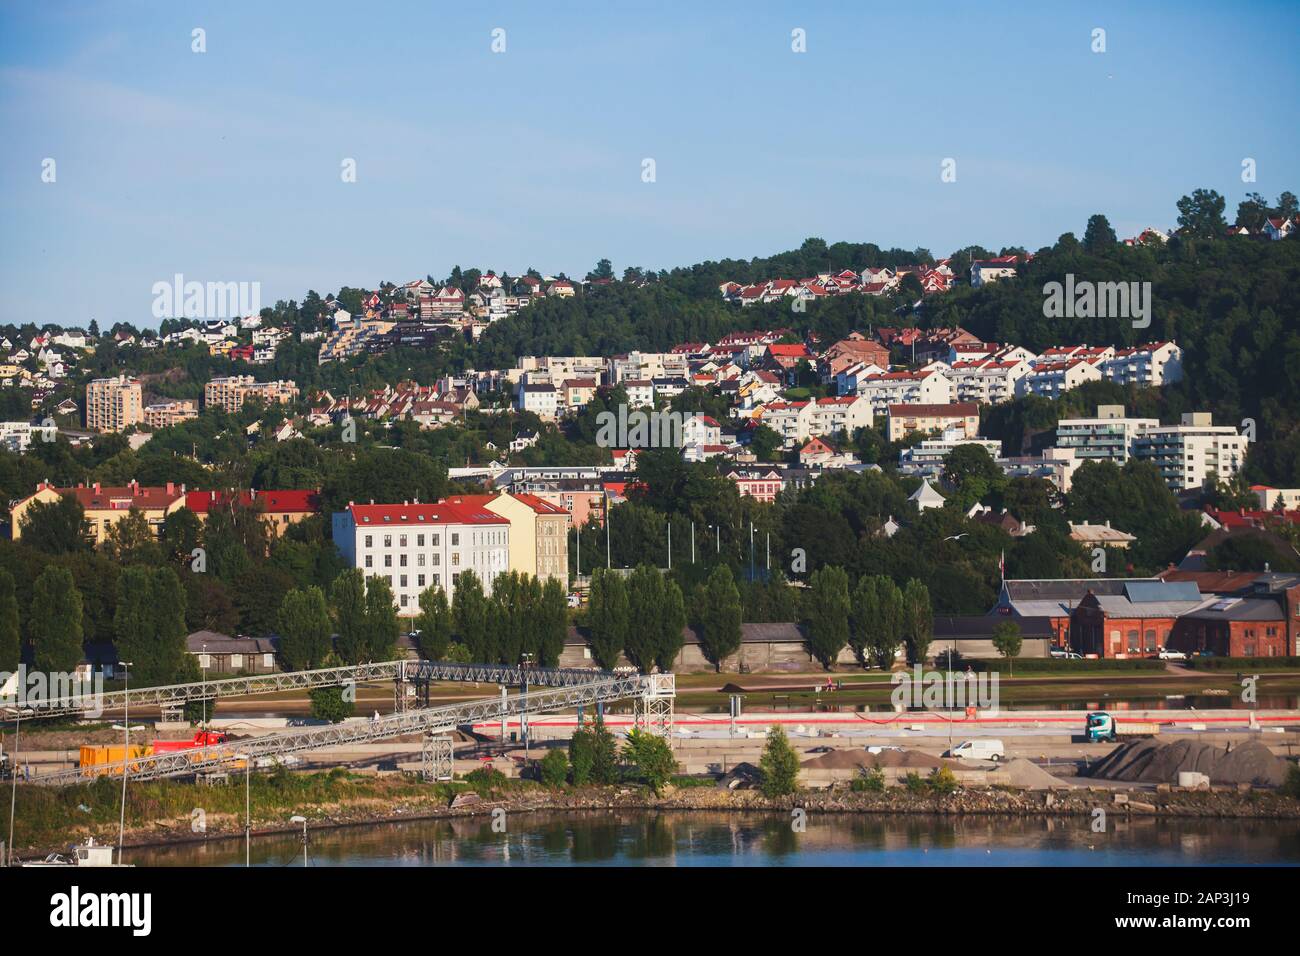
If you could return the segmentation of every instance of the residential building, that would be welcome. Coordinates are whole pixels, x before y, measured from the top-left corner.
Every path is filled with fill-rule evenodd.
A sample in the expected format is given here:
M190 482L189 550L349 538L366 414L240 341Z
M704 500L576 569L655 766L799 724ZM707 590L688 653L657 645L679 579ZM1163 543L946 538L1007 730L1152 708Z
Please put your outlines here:
M204 403L206 408L219 408L232 414L238 411L248 398L260 399L265 405L291 403L298 398L299 390L293 381L256 382L251 375L222 377L210 380L205 386Z
M1300 509L1300 488L1286 489L1279 489L1264 485L1252 485L1251 490L1259 500L1260 509L1269 511Z
M1158 419L1133 418L1126 417L1124 405L1103 405L1097 407L1096 416L1091 418L1061 419L1056 428L1056 447L1073 449L1076 457L1082 461L1093 460L1111 461L1122 465L1133 455L1137 437L1148 429L1160 427Z
M235 494L219 491L188 491L185 497L185 506L202 521L206 521L209 514L214 510L233 507L237 501L238 506L257 510L274 536L280 536L291 525L320 512L320 503L318 490L258 490L242 490Z
M199 415L197 401L193 400L168 400L146 406L144 410L144 423L150 427L157 429L171 426L187 420L195 418Z
M1109 518L1103 524L1079 523L1069 522L1069 537L1086 548L1106 547L1126 549L1137 540L1135 536L1111 527Z
M979 425L979 408L972 401L940 404L891 404L887 406L888 425L887 436L889 441L896 442L915 432L929 433L935 431L946 433L953 429L960 432L961 437L972 439L978 437Z
M184 507L186 495L184 485L143 486L133 480L125 486L105 486L98 483L60 488L43 481L33 494L13 505L10 512L11 537L19 541L27 511L37 502L54 503L64 496L74 497L85 511L87 539L94 545L102 544L108 537L109 530L134 510L143 515L156 537L167 515Z
M495 495L450 496L446 502L453 504L467 504L483 508L508 520L510 524L508 569L536 577L543 582L552 579L558 580L567 591L569 581L567 539L570 516L567 510L535 495L506 493Z
M360 568L366 577L383 575L392 588L398 614L411 617L419 613L419 595L434 584L445 591L449 601L453 599L457 583L464 571L473 570L482 583L485 592L490 593L497 577L509 568L511 522L507 518L471 504L405 502L398 504L350 504L346 510L333 515L333 539L348 566Z
M0 422L0 446L9 451L21 454L25 452L35 440L53 441L57 435L57 427L52 425L34 424L24 421Z
M970 280L972 287L977 287L999 279L1016 276L1020 256L1013 255L996 257L986 260L973 260L970 269Z
M1210 412L1183 413L1180 425L1148 428L1135 437L1134 450L1138 458L1152 461L1160 471L1170 489L1176 493L1202 488L1212 477L1222 483L1231 479L1244 465L1248 440L1232 426L1213 426Z
M141 384L138 380L121 375L113 378L95 379L86 385L86 428L100 432L120 432L144 422Z
M1086 382L1103 380L1098 361L1078 358L1072 358L1061 362L1045 362L1037 365L1017 382L1018 395L1037 395L1054 400L1059 399L1063 393Z
M558 416L560 391L554 385L547 383L531 383L521 380L516 397L516 407L521 411L531 412L546 420L553 420Z
M728 471L726 477L737 485L738 492L742 495L749 496L766 503L774 503L783 486L782 472L778 469L767 466L766 467L736 468Z
M1114 356L1101 362L1101 371L1104 378L1122 385L1132 385L1140 387L1159 387L1180 381L1183 375L1182 360L1182 349L1173 342L1153 342L1131 348L1117 349Z
M857 383L857 394L870 403L874 416L885 416L889 404L944 404L955 400L953 383L943 373L931 368L917 371L891 372L866 376Z

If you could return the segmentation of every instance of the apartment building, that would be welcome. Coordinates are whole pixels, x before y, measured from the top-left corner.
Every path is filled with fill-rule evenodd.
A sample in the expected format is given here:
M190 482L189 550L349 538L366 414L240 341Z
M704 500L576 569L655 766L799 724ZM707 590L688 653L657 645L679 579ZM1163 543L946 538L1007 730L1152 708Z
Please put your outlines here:
M567 539L570 512L535 495L506 493L497 495L474 495L449 497L447 502L454 505L465 504L482 508L507 519L510 525L508 570L533 575L543 582L555 578L567 590L569 581Z
M940 404L891 404L887 406L888 425L887 432L889 442L897 442L913 432L928 433L934 431L946 432L951 429L958 431L963 438L971 439L978 437L979 423L979 408L972 401Z
M138 380L122 375L112 378L95 379L87 384L85 405L86 427L98 432L120 432L144 422L141 384Z
M1133 454L1137 437L1146 430L1159 427L1158 419L1128 418L1122 405L1098 405L1096 416L1091 418L1063 419L1059 421L1056 430L1056 447L1073 449L1076 457L1082 461L1092 460L1111 461L1123 466Z
M606 359L599 356L524 356L519 359L518 368L519 373L539 372L554 385L568 379L594 379L598 384L603 381L607 364Z
M1213 426L1210 412L1183 413L1180 425L1149 427L1136 437L1133 450L1138 458L1152 461L1160 471L1170 489L1176 493L1201 488L1212 478L1224 483L1232 478L1243 466L1247 449L1247 439L1231 426Z
M57 428L23 421L14 421L10 422L0 422L0 446L9 451L21 454L29 448L33 441L40 440L53 441L57 434Z
M204 522L212 511L236 505L257 510L273 535L278 537L291 525L320 512L319 492L313 490L263 490L252 489L235 493L216 491L190 491L186 493L185 506Z
M164 486L143 486L134 480L125 486L105 486L98 483L59 488L42 481L34 493L11 507L11 537L19 541L26 512L37 502L54 503L64 496L74 497L85 511L87 539L94 545L100 545L107 539L109 530L134 510L144 516L155 536L159 534L165 517L185 506L185 486L169 483Z
M608 365L609 381L615 384L631 379L639 380L659 378L685 378L689 373L688 356L678 353L649 353L633 351L625 355L615 356L609 359Z
M516 397L516 407L521 411L531 412L546 420L552 420L556 418L560 409L560 390L554 385L547 383L536 383L520 381Z
M229 413L237 412L248 398L260 399L264 404L291 403L298 398L299 390L293 381L256 382L252 376L230 376L211 380L206 384L204 402L206 408L220 408Z
M1182 349L1173 342L1154 342L1134 347L1117 350L1114 355L1101 363L1101 370L1104 378L1119 384L1143 387L1161 387L1181 380L1183 375L1182 360Z
M998 404L1016 398L1018 382L1033 369L1027 360L1018 358L1005 360L987 359L954 362L944 374L953 384L958 402L975 402L981 404Z
M384 575L392 589L398 613L408 617L419 613L419 595L430 586L440 586L452 601L457 583L464 571L473 570L489 593L498 575L509 568L511 520L473 504L403 502L399 504L349 504L347 510L333 514L333 541L349 566L360 568L366 577Z
M197 417L199 413L196 400L169 400L146 406L144 410L144 423L152 428L165 428Z
M951 381L943 372L933 369L923 369L918 371L890 372L867 376L858 382L858 394L870 404L874 416L885 416L889 404L945 404L955 400L955 389Z
M1063 393L1089 381L1100 381L1102 376L1097 359L1072 358L1058 362L1045 362L1037 365L1017 382L1019 395L1037 395L1054 400L1059 399Z

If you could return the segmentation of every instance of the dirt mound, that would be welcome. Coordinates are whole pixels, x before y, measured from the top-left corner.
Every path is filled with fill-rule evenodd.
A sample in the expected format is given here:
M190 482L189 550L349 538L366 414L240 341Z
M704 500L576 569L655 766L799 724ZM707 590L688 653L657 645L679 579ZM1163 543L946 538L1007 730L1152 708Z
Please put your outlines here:
M718 789L730 790L755 788L761 784L763 776L761 769L757 766L748 762L742 762L737 764L719 779L717 785Z
M1018 788L1035 791L1059 787L1071 786L1026 758L1015 758L1006 763L1001 771L1009 776L1011 785Z
M860 767L877 768L932 769L946 767L958 770L962 765L917 751L907 750L884 750L878 753L872 753L865 750L855 750L841 749L822 754L803 762L801 767L811 769L852 769Z
M1264 786L1279 786L1285 775L1285 763L1273 755L1264 744L1253 741L1224 749L1201 741L1185 740L1163 744L1153 739L1143 739L1121 745L1092 767L1089 775L1097 778L1129 782L1162 783L1176 783L1179 772L1194 771L1206 774L1213 784L1247 783Z

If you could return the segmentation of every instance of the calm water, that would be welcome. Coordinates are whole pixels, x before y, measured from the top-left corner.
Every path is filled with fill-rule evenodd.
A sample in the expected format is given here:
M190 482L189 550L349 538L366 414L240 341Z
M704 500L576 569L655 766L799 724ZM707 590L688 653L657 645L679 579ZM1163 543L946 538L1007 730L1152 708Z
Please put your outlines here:
M508 833L493 833L489 818L406 822L311 832L308 853L311 866L430 866L454 864L474 866L603 865L650 866L816 865L825 866L904 865L1178 865L1269 864L1300 865L1300 821L1110 821L1110 833L1092 834L1088 819L958 818L810 814L804 833L794 833L787 816L769 813L593 812L516 814L506 819ZM125 861L144 866L243 866L243 840L224 840L207 844L127 851ZM301 834L258 838L252 842L252 861L257 866L302 866Z

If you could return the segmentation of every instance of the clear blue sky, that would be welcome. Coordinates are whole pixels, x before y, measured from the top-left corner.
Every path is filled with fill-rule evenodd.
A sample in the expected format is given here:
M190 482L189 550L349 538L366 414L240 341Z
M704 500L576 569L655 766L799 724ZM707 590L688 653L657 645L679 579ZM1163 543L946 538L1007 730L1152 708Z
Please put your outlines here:
M1175 222L1177 196L1204 185L1227 195L1229 219L1245 192L1299 191L1300 3L1290 2L954 3L937 4L704 2L608 3L163 2L0 4L0 282L5 290L0 320L151 324L152 284L182 272L189 281L260 281L263 301L446 273L454 266L583 274L599 259L653 268L785 251L809 236L946 252L966 244L1043 246L1104 211L1122 236ZM1242 158L1258 161L1258 183L1241 183ZM957 160L957 183L940 182L940 162ZM206 29L207 53L190 52L193 28ZM491 53L491 30L506 30L506 53ZM1105 28L1107 53L1091 52L1093 28ZM357 161L357 183L341 182L340 163ZM807 53L790 51L794 28L806 30ZM657 182L640 180L645 157L656 160ZM57 182L40 181L46 157L56 160Z

